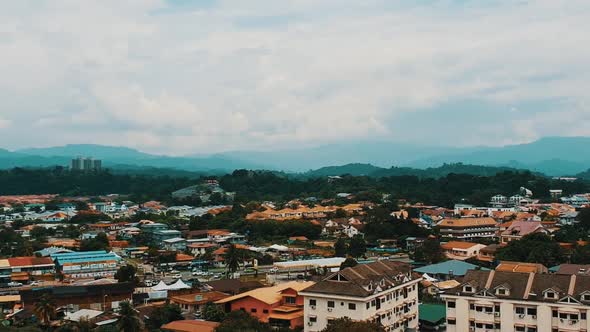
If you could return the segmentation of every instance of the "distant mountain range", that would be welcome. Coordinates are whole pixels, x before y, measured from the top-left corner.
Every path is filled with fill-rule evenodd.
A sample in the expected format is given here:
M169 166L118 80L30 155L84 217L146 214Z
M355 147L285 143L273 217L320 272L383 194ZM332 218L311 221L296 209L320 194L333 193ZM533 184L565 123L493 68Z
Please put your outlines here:
M363 141L335 144L309 148L263 152L253 151L240 151L200 156L189 156L177 157L148 154L131 148L94 145L69 145L58 147L25 149L14 151L0 149L0 168L25 167L45 167L57 165L67 166L72 158L78 156L91 156L103 160L103 166L115 169L149 168L165 168L185 171L210 173L227 172L236 169L259 169L280 170L288 172L304 172L315 169L315 174L336 175L344 169L352 169L344 173L370 175L416 173L415 169L437 168L445 164L453 164L456 170L459 166L454 164L461 163L463 168L469 166L472 172L474 165L501 167L503 169L527 169L553 176L562 175L573 175L587 171L590 167L590 137L547 137L531 143L498 147L480 147L458 148L425 146L378 141ZM448 170L448 165L442 172Z
M492 176L500 172L507 171L522 171L522 170L509 167L500 167L490 166L470 165L459 163L449 164L445 164L438 167L431 167L424 169L420 169L408 167L399 167L383 168L367 164L360 164L350 164L339 166L324 167L319 169L306 172L301 174L301 176L308 177L318 177L346 175L378 177L401 176L411 176L439 178L452 173L459 174L467 174L483 176Z

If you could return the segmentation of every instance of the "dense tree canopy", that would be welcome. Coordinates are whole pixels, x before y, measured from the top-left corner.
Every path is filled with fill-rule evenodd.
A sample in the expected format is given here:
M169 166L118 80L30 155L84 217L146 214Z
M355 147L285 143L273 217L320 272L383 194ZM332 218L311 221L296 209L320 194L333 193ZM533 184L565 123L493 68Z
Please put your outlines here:
M495 257L499 260L539 263L549 267L555 266L564 262L564 254L562 249L556 241L546 234L538 233L530 234L517 241L511 241L507 246L499 248Z

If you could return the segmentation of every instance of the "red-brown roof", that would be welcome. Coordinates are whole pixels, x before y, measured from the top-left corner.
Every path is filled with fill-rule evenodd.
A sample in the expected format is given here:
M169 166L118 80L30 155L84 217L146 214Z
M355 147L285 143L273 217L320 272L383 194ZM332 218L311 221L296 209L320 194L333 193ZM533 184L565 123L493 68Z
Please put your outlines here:
M48 257L36 257L33 256L29 257L18 257L8 258L9 265L12 267L26 266L45 265L52 265L54 264L52 259Z
M179 321L174 321L169 323L162 326L161 329L165 331L184 332L214 332L216 327L221 323L207 321L189 320L181 320Z

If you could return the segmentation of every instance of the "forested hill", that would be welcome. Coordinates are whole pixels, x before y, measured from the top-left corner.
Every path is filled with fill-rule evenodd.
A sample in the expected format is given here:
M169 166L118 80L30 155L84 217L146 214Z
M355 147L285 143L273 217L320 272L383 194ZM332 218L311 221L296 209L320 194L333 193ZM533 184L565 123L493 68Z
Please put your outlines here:
M300 175L306 177L340 176L346 174L356 176L385 177L394 176L416 176L422 178L438 178L446 176L449 174L466 174L484 176L492 176L498 173L506 171L525 171L509 167L502 167L473 165L458 163L445 164L439 167L432 167L424 169L420 169L408 167L400 167L382 168L368 164L355 163L339 166L331 166L309 171Z
M230 174L216 177L220 182L221 187L227 191L236 192L237 203L268 200L284 202L294 198L316 197L317 199L334 198L336 194L345 192L354 194L356 200L368 200L380 203L384 194L389 194L392 201L398 199L450 207L457 202L467 202L478 205L486 204L494 194L512 195L519 192L519 188L524 186L533 191L536 198L549 200L549 189L562 188L565 195L589 191L588 183L583 181L570 182L555 180L526 171L522 172L505 171L489 176L453 173L437 178L421 177L409 175L380 177L358 176L345 175L338 179L331 179L327 177L305 178L297 178L276 172L237 170ZM158 200L170 201L170 194L175 190L199 183L202 179L179 177L114 174L108 171L92 173L71 172L63 168L51 169L26 169L16 168L8 171L0 171L0 195L15 194L40 194L51 193L71 196L82 195L101 195L114 193L130 195L130 199L139 202ZM170 202L175 204L182 204L182 202Z

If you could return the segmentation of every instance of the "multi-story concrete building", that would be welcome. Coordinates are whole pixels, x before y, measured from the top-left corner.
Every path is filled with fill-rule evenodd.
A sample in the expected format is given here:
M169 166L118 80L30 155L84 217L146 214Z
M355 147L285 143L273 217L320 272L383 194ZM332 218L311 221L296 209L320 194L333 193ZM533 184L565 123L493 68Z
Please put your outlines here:
M304 296L304 331L309 332L323 330L331 320L344 317L349 317L353 320L362 321L373 321L382 324L387 331L404 331L408 329L418 329L418 282L422 279L413 277L410 265L404 263L387 261L378 261L370 264L362 264L339 271L310 287L303 290L299 294Z
M101 160L96 159L89 157L88 158L78 157L79 158L72 159L70 164L70 168L71 170L82 171L97 171L101 170L102 166L102 164Z
M497 224L493 218L487 217L482 218L466 218L444 219L436 225L440 231L441 236L451 238L467 240L486 238L492 238L496 236Z
M491 331L498 332L518 331L538 332L590 331L590 320L586 317L590 312L590 276L582 275L566 275L473 270L467 273L461 285L440 296L446 301L447 327L447 332Z

